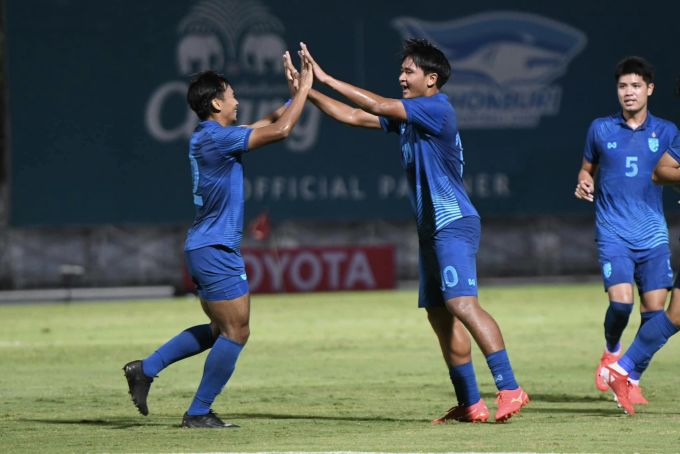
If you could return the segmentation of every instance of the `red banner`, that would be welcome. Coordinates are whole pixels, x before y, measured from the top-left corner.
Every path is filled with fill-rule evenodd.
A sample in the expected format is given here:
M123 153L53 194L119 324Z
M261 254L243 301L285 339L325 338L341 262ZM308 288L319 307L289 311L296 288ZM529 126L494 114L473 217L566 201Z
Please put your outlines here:
M338 247L314 247L271 249L254 249L244 248L242 252L246 267L250 291L254 293L297 292L386 289L395 287L395 254L393 245L384 246Z

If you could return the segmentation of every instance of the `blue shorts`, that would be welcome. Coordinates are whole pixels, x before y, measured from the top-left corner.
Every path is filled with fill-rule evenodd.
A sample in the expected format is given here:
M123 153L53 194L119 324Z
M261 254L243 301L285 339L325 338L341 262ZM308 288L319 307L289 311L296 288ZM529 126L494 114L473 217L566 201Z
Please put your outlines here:
M636 284L640 294L659 289L671 289L673 284L673 272L670 265L671 254L668 244L663 244L651 249L643 250L632 250L618 242L598 240L599 259L605 292L613 285L627 283Z
M212 245L185 252L185 257L190 276L195 284L199 295L203 301L210 302L235 299L248 293L249 289L243 258L240 253L222 245Z
M442 307L447 300L463 296L477 296L476 256L479 246L481 228L479 218L471 216L454 221L435 233L434 237L426 239L421 239L419 263L420 269L419 307Z

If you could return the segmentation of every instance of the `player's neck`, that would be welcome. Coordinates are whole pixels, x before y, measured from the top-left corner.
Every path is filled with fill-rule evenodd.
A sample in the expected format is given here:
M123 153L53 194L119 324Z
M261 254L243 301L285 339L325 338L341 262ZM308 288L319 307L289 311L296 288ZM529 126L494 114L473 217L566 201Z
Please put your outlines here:
M648 111L646 107L635 112L623 111L623 116L626 123L631 129L636 129L640 127L647 119Z

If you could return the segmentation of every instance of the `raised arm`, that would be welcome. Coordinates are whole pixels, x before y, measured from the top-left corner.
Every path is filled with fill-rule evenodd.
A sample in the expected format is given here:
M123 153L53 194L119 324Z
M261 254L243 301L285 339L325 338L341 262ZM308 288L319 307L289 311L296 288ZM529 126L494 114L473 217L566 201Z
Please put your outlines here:
M366 112L360 109L353 107L329 97L321 93L316 90L312 89L309 94L308 99L323 112L338 121L353 126L371 128L381 128L378 116ZM298 84L295 82L299 80L299 73L293 64L289 54L287 52L284 56L284 70L287 76L292 91L294 92Z
M312 89L309 95L310 101L323 112L334 119L351 126L381 129L379 117L375 115L341 102Z
M656 184L665 185L677 184L680 183L680 164L669 152L665 152L658 162L653 172L652 179Z
M301 56L307 59L311 62L313 69L315 78L321 83L325 84L345 97L362 110L376 116L381 116L404 121L408 118L404 107L401 101L397 99L386 98L369 91L339 80L325 73L311 55L306 45L301 42Z
M299 74L292 64L289 53L287 50L283 56L283 62L284 72L289 88L291 99L293 98L299 87ZM262 127L273 123L282 116L288 106L286 103L270 114L252 124L246 126L253 129ZM295 72L291 72L291 67Z
M300 74L299 88L295 94L290 105L283 110L280 116L273 123L260 127L254 129L249 138L248 149L252 150L268 144L282 140L288 137L301 115L304 108L305 103L313 82L313 71L311 63L308 59L303 58L302 65L302 70Z
M593 202L594 198L594 179L597 169L597 165L592 163L585 159L583 159L582 166L578 175L575 193L576 198Z

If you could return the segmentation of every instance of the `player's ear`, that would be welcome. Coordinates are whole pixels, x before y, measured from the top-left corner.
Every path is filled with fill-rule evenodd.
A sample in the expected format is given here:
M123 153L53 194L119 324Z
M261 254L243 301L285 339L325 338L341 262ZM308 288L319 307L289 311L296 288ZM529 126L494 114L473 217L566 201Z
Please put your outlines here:
M211 100L211 107L214 112L219 112L222 110L221 105L221 101L220 99L216 97Z
M428 88L431 88L436 85L438 78L438 74L436 73L429 73L426 77L426 81Z
M655 87L653 82L652 82L648 84L647 90L647 94L648 96L652 95L653 91L654 91L654 87Z

